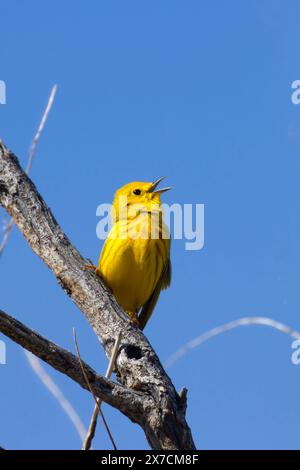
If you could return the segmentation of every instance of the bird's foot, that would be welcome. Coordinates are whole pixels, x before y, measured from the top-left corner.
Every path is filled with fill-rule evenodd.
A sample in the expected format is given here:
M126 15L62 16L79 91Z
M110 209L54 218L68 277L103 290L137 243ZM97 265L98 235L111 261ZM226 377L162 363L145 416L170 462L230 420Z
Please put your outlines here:
M90 270L96 272L97 268L93 263L91 260L92 259L87 258L87 263L85 263L85 267L84 265L85 270Z
M130 320L132 325L136 327L139 327L139 323L136 312L131 312L127 311L128 316L129 314Z

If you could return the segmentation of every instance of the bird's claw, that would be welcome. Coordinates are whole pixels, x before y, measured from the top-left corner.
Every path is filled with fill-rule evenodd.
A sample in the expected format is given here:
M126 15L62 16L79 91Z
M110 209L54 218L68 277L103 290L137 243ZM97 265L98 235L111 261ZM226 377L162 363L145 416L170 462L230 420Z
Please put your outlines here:
M93 263L91 259L87 258L87 262L84 266L85 270L90 270L96 272L97 268Z
M139 327L139 323L137 315L135 312L127 312L128 316L129 314L130 319L130 323L134 326L138 328Z

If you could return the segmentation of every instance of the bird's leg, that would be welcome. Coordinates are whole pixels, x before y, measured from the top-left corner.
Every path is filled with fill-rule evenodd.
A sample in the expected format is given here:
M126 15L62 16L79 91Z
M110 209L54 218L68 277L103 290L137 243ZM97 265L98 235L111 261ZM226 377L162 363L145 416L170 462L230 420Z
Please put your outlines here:
M132 324L137 327L139 326L138 318L137 317L137 313L135 312L131 312L127 311L127 313L129 316Z
M91 260L92 259L87 258L87 264L86 262L84 268L87 270L91 270L95 272L96 272L97 268L93 263Z

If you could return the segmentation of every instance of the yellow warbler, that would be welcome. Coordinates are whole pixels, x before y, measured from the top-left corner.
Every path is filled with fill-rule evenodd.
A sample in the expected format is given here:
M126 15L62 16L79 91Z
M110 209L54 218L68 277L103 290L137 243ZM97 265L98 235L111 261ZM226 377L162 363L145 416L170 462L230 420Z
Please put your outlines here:
M161 290L169 286L171 279L170 244L169 230L162 220L162 212L160 195L171 188L156 189L162 178L153 183L141 182L133 182L125 185L116 192L112 210L112 227L101 252L97 272L111 290L118 302L140 328L143 329L151 315L159 296Z

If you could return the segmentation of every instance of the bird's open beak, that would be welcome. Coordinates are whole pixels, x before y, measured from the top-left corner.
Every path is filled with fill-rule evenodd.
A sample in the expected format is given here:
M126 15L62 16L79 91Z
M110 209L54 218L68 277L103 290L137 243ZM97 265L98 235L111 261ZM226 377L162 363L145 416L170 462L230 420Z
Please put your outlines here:
M166 187L161 189L155 190L159 184L165 177L162 177L160 178L154 182L152 184L148 191L148 192L153 193L158 193L160 194L167 191L171 189L171 187Z

